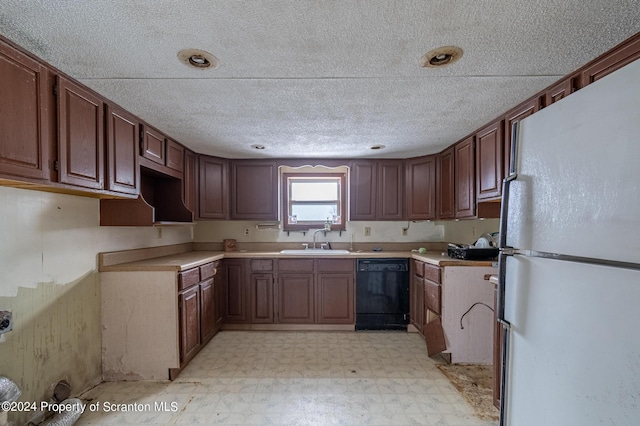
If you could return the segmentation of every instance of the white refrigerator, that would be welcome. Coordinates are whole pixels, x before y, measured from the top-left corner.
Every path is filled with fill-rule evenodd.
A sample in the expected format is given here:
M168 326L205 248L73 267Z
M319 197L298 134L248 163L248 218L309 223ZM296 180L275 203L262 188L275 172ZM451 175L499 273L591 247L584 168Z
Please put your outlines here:
M516 124L515 151L511 174L504 182L501 242L498 316L505 328L501 425L534 426L640 425L640 59Z

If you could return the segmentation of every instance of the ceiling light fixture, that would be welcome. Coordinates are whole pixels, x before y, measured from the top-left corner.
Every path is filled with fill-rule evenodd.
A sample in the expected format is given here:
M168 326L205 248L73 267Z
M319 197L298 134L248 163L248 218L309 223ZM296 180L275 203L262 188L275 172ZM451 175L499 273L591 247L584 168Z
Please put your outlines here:
M201 70L206 69L217 69L219 66L219 60L215 56L208 52L202 50L196 49L185 49L177 53L178 59L187 65Z
M461 58L463 54L462 49L456 46L444 46L432 50L423 55L420 61L422 67L434 68L441 67L452 64Z

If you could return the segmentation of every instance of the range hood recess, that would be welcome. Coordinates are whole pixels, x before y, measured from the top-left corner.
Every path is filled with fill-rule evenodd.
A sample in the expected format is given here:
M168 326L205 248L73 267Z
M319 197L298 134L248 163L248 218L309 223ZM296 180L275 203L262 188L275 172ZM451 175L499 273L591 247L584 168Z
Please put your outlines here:
M137 199L103 199L100 203L100 226L148 226L171 225L188 225L193 224L194 214L184 204L182 197L182 180L141 166L141 190Z

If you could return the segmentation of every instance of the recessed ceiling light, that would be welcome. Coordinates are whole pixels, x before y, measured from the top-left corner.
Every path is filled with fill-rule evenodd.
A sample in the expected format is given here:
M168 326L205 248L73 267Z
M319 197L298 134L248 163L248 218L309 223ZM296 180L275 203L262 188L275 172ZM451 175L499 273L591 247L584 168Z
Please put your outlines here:
M371 150L378 150L383 149L386 147L383 145L375 145L370 147Z
M202 50L196 49L185 49L177 53L180 61L191 67L199 69L217 69L219 66L219 60L215 56L208 52Z
M420 61L421 66L432 68L441 67L452 64L462 57L463 53L462 49L456 46L444 46L432 50L423 55Z
M258 150L262 150L266 149L266 147L262 145L251 145L251 148Z

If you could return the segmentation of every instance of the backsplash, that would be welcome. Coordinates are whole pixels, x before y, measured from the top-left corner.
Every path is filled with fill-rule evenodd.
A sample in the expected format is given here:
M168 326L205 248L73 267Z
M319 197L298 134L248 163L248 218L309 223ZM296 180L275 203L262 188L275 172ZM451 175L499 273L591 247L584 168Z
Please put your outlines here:
M347 222L346 231L329 231L326 236L322 235L318 240L343 243L350 243L353 235L356 243L363 243L390 242L399 243L422 242L453 242L467 244L473 243L484 233L498 231L499 225L499 219L487 219L485 220L443 221L423 221L417 222L407 221L389 222L367 221L357 221ZM312 241L313 230L305 235L301 232L292 232L288 233L279 229L256 229L259 222L247 221L202 221L197 223L194 230L194 242L220 242L224 239L234 239L239 242L307 243ZM402 235L405 228L407 235Z

